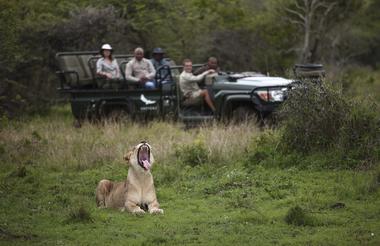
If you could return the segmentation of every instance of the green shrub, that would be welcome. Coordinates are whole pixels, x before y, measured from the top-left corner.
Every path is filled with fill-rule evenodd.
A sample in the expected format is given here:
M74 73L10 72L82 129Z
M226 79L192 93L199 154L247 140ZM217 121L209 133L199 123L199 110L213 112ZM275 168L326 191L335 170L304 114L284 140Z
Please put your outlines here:
M291 92L289 98L284 104L279 113L279 117L282 121L283 125L282 133L280 143L281 150L285 153L290 153L295 152L302 155L316 153L328 153L333 152L336 156L335 160L342 160L349 167L353 167L361 165L370 165L379 161L380 141L380 119L379 108L374 101L366 100L358 101L344 96L339 89L327 82L320 84L311 83L306 81L301 86Z
M166 185L170 185L174 183L176 181L181 178L181 167L179 167L179 164L171 163L170 164L164 165L159 164L159 166L160 166L158 170L155 170L155 182L157 186Z
M366 100L362 101L354 100L350 102L350 109L341 128L340 128L337 142L337 146L342 152L346 152L346 156L352 159L372 162L373 163L380 159L380 115L378 106L373 102Z
M347 94L352 97L356 97L365 95L366 96L373 96L376 101L380 103L380 71L378 68L377 70L369 67L355 66L347 66L341 71L340 76L338 75L336 79L342 82L343 89L345 94Z
M299 87L291 92L288 99L284 104L279 113L283 123L284 129L281 143L283 147L289 150L295 150L299 152L306 153L314 150L327 149L336 141L336 137L345 120L349 107L347 101L343 96L340 91L332 87L332 85L327 83L321 85L306 81Z
M285 217L285 222L290 225L302 226L311 225L312 225L312 218L308 215L307 215L306 211L297 205L297 206L290 208L286 216Z
M176 146L175 153L175 154L180 161L186 165L189 165L193 167L208 162L209 158L209 156L208 151L204 142L205 141L199 140L201 139L196 139L193 143L181 146Z
M260 164L260 165L271 166L270 162L274 159L278 151L277 149L279 138L278 132L268 130L261 135L255 138L247 149L247 155L243 165L250 171L255 168L253 166Z
M12 177L17 177L24 178L27 174L27 170L25 166L18 166L20 167L16 167L18 168L9 175Z
M92 217L90 212L85 208L82 206L78 207L80 208L75 208L70 211L68 217L68 222L85 222L85 223L94 221Z
M250 145L247 149L247 153L244 157L243 161L243 165L247 170L249 172L254 172L257 165L265 167L280 167L282 168L302 165L303 167L305 164L305 155L301 153L293 152L285 152L280 148L280 144L282 139L282 130L268 130L258 137L254 139Z

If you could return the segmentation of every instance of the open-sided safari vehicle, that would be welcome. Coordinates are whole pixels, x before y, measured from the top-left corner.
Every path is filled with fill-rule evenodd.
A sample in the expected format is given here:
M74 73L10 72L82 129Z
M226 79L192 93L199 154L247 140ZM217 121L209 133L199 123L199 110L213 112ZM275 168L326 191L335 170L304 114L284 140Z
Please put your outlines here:
M98 118L121 112L133 119L148 119L156 117L164 118L169 115L186 123L217 119L241 121L245 118L263 119L269 115L286 99L288 90L293 80L276 77L269 77L262 74L252 72L240 73L220 73L214 76L206 77L203 86L208 89L213 98L216 108L216 112L212 113L204 103L197 105L189 105L184 98L179 87L179 76L182 71L182 66L163 66L157 70L156 75L157 89L145 89L135 83L127 81L124 75L125 65L131 59L133 55L113 54L118 61L123 76L120 80L108 81L96 76L95 65L99 55L95 52L63 52L55 54L59 68L57 72L60 79L59 91L70 94L72 113L76 119L81 120L88 118Z

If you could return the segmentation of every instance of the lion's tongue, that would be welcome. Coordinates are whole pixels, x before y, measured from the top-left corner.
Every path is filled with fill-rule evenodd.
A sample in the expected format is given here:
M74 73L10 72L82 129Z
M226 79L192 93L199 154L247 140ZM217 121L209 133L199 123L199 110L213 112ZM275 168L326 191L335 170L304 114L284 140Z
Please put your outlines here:
M142 162L145 169L148 170L150 169L151 165L149 161L147 160L143 160Z

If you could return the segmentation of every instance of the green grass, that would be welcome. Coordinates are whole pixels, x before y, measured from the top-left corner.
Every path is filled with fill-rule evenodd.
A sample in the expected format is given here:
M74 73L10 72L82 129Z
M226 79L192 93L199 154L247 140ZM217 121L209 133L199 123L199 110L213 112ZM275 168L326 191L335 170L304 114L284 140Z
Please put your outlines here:
M0 131L0 245L213 245L380 245L380 169L360 171L288 166L281 168L274 166L263 166L248 158L251 145L263 133L250 125L224 127L216 125L183 131L180 125L156 122L144 126L135 123L96 125L87 124L79 130L71 127L72 120L65 109L60 108L47 118L37 118L23 122L8 122ZM142 139L147 139L155 149L156 161L153 171L158 198L165 215L149 215L137 216L110 209L97 209L95 202L95 188L100 179L123 180L127 174L127 167L121 157L124 152ZM204 162L193 165L192 160L197 160L193 155L201 155ZM187 155L178 154L180 150L189 151Z

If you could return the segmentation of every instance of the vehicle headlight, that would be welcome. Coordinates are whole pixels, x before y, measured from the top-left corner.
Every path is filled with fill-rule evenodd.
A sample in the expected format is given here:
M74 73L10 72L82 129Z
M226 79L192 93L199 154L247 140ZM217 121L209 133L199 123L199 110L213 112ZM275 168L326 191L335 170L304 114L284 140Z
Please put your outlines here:
M261 100L268 102L280 102L285 101L287 88L269 88L267 89L260 89L255 91L255 92Z

